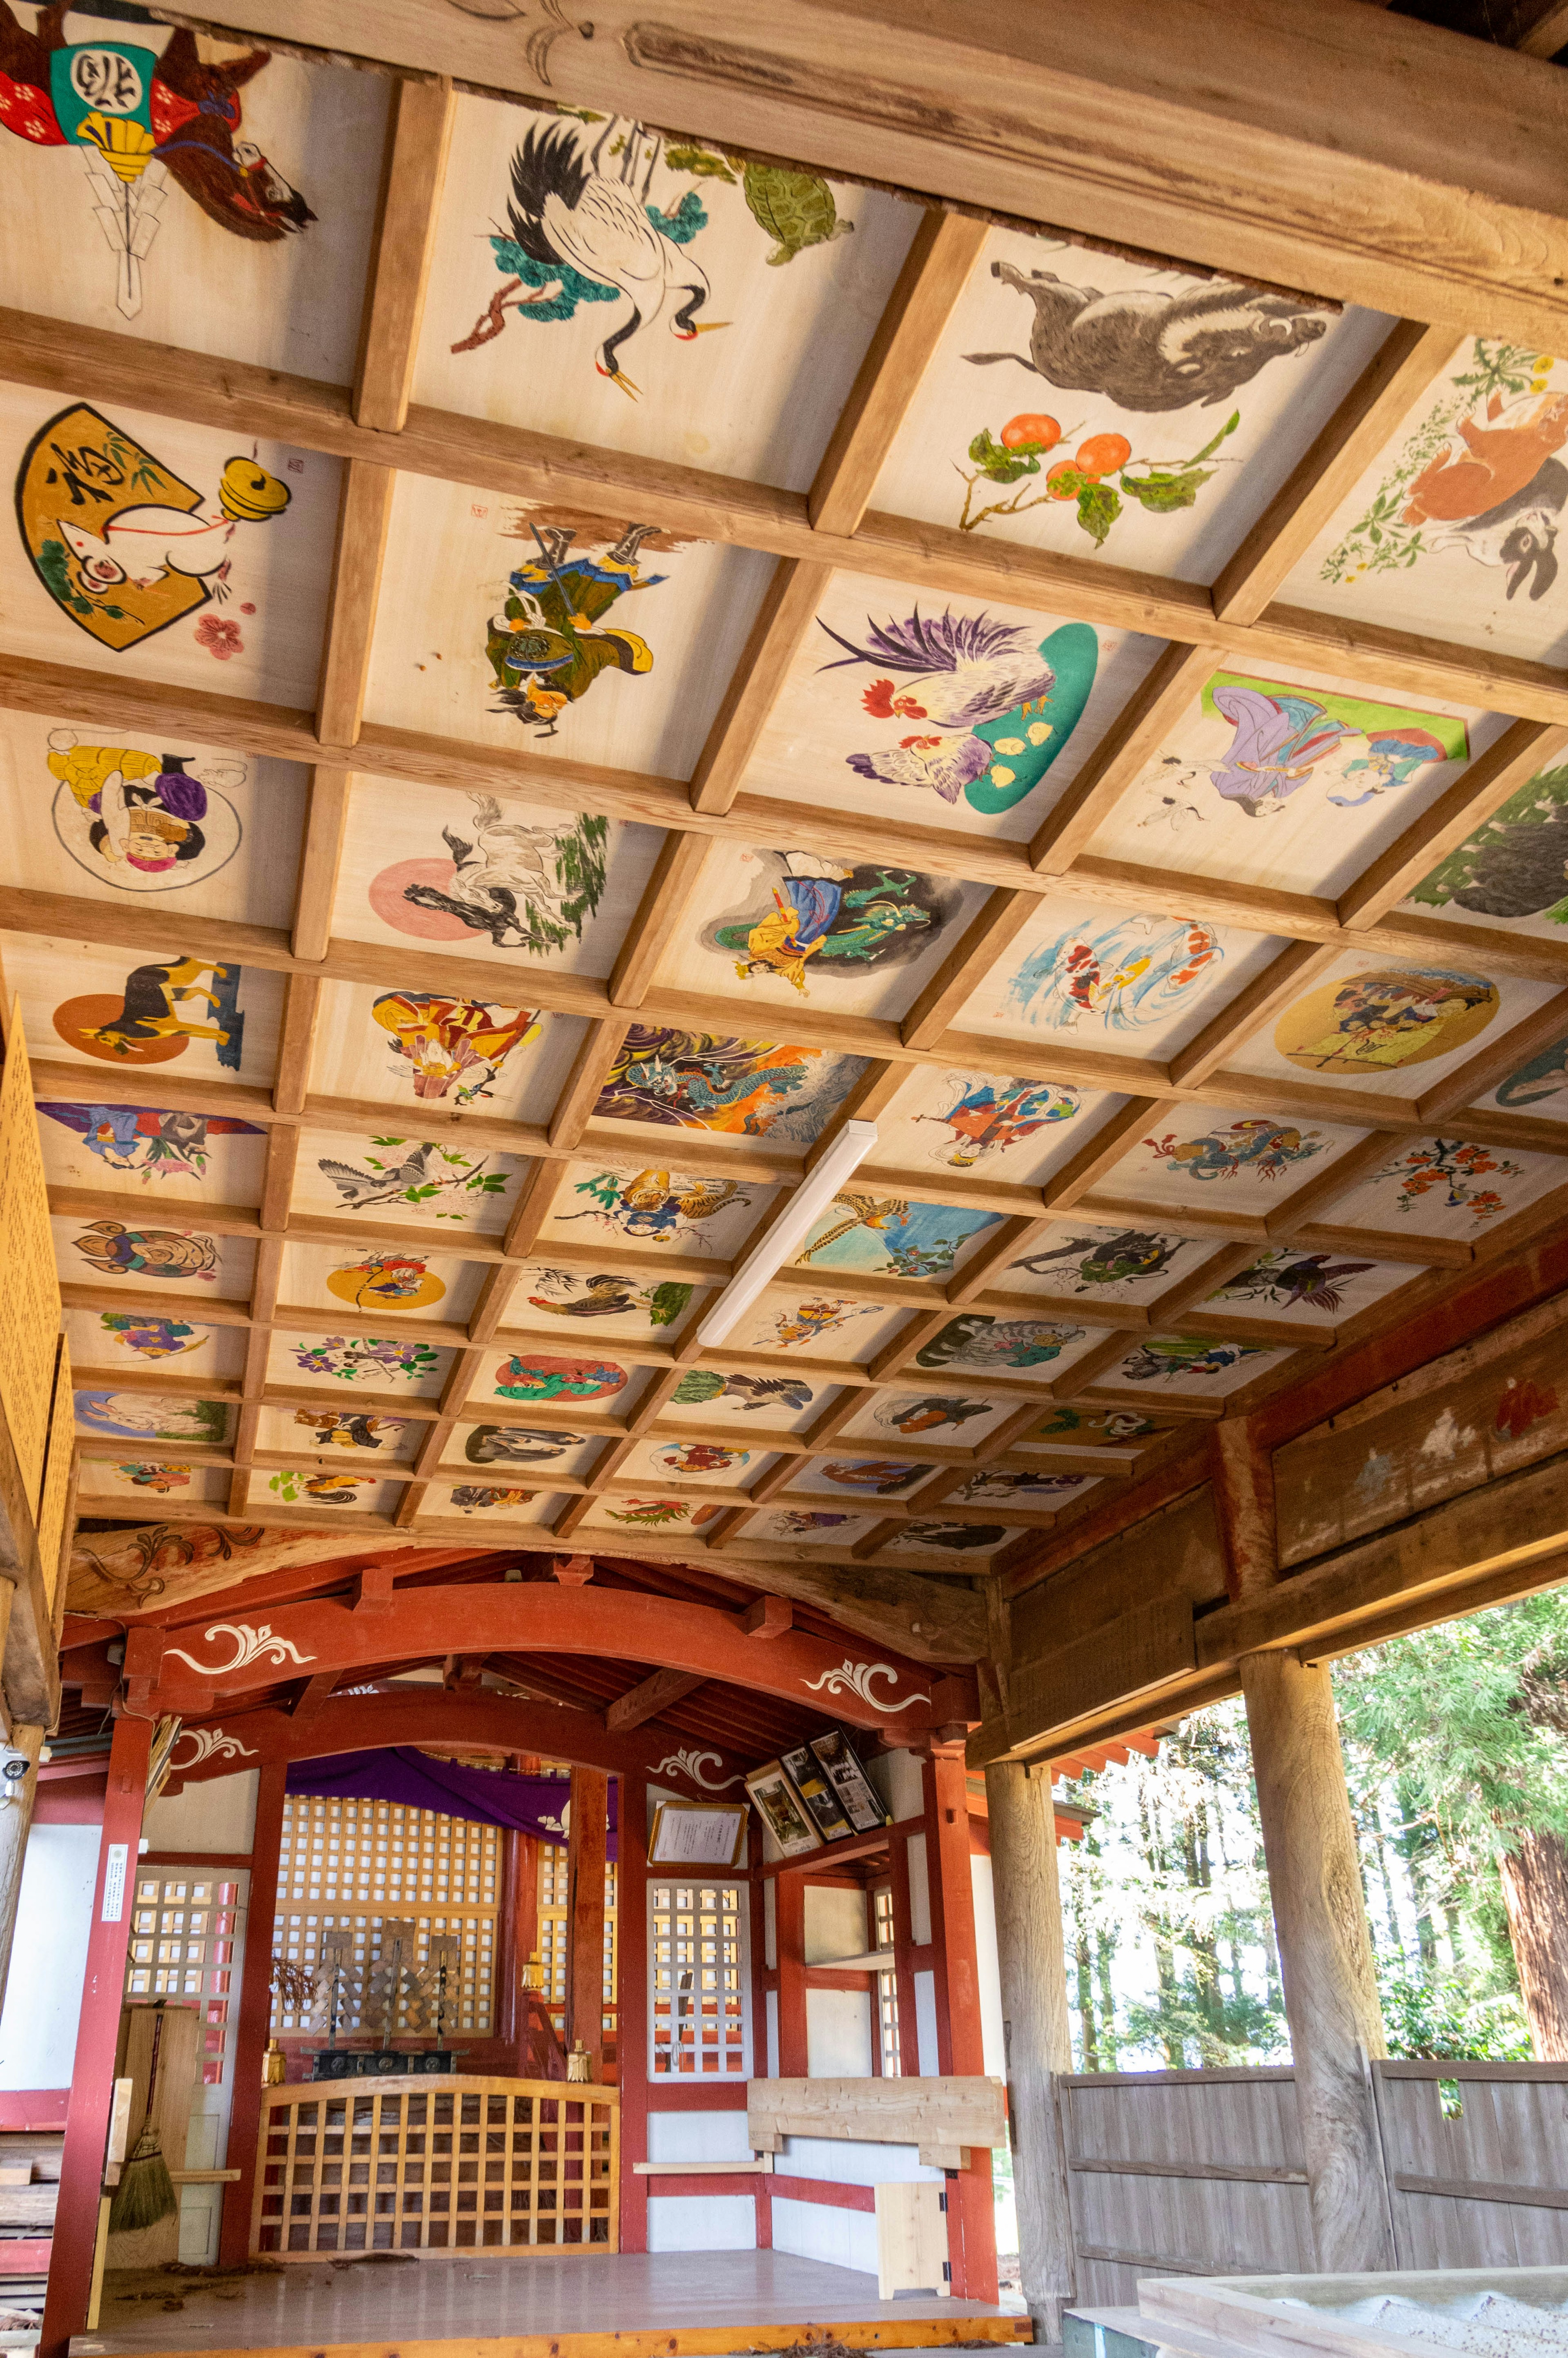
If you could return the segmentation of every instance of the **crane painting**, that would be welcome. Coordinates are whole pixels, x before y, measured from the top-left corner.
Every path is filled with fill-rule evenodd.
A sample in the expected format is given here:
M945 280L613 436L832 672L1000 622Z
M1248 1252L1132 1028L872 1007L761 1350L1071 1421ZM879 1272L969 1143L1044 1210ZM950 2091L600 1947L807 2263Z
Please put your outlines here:
M803 251L847 237L855 224L839 217L834 194L825 178L803 169L730 159L693 141L671 141L640 123L611 116L592 129L564 122L533 126L515 149L510 165L504 230L497 228L488 242L505 283L491 296L470 333L449 348L455 354L479 350L503 333L508 313L540 325L570 320L583 305L616 305L592 356L595 372L633 400L643 391L622 363L627 349L662 325L684 346L730 323L703 316L712 292L708 272L689 249L710 223L710 206L741 206L772 243L765 262L773 268L792 263Z

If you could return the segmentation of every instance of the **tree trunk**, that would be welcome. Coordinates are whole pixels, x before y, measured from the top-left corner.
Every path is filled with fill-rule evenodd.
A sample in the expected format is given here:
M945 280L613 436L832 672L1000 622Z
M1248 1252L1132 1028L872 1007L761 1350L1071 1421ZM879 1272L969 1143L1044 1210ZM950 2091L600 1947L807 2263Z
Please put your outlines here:
M1517 1850L1499 1861L1500 1882L1523 2002L1530 2023L1533 2048L1538 2060L1568 2061L1568 1844L1551 1832L1524 1833Z

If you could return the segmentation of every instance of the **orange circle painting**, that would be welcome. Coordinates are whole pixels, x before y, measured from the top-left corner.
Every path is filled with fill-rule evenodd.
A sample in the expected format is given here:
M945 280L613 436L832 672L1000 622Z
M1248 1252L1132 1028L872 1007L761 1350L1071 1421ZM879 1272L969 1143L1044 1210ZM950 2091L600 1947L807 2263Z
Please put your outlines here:
M1398 1070L1450 1054L1489 1026L1500 1005L1497 985L1485 979L1457 971L1436 969L1378 969L1345 978L1307 993L1281 1017L1273 1034L1276 1047L1292 1065L1310 1072L1350 1074Z
M99 1036L104 1028L117 1022L124 1013L124 994L102 993L71 998L55 1009L52 1019L56 1032L67 1044L102 1061L124 1065L157 1065L183 1055L189 1044L189 1038L181 1033L128 1042L117 1033L111 1037Z
M425 1261L397 1253L372 1253L360 1262L330 1272L326 1281L329 1291L359 1308L394 1307L406 1313L439 1302L446 1293L445 1283L428 1272Z

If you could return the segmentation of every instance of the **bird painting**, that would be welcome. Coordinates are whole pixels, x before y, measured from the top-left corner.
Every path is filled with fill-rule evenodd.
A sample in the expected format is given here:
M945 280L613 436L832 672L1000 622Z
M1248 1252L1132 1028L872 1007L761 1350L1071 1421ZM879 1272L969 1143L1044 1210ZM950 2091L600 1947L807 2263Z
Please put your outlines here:
M846 755L848 766L859 775L884 784L929 789L951 806L963 799L986 814L1008 808L1033 791L1067 741L1087 701L1098 663L1098 639L1087 624L1066 624L1038 643L1029 629L979 613L953 611L923 618L915 608L908 617L878 623L868 616L865 639L859 644L817 618L822 628L847 654L821 667L825 672L863 664L880 673L862 692L861 707L873 719L919 724L887 748Z
M629 308L598 347L595 369L631 398L642 392L621 365L620 350L668 309L671 332L684 341L721 322L697 323L696 315L710 297L709 280L679 233L706 224L707 216L689 191L675 212L662 214L645 200L659 144L649 145L641 189L635 184L645 139L639 124L621 140L620 172L612 178L598 168L612 125L608 124L586 156L576 129L560 124L531 127L512 160L507 216L510 237L497 244L498 261L525 261L544 271L535 297L518 306L568 318L579 301L624 297ZM481 327L474 340L489 341ZM565 311L552 308L565 298Z
M370 1205L395 1199L407 1190L424 1185L429 1160L436 1150L432 1142L426 1141L410 1152L400 1165L381 1174L367 1173L334 1160L322 1158L318 1168L336 1186L346 1208L360 1209Z

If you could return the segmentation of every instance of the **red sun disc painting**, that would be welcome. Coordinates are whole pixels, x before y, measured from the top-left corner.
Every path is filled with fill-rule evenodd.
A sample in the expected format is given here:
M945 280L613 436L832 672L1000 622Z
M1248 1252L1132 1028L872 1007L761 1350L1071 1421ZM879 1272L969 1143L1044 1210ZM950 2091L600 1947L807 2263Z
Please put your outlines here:
M368 897L373 912L387 926L404 935L425 939L449 941L472 938L471 927L443 910L425 908L405 897L407 886L417 884L427 885L449 894L456 871L451 860L423 858L402 860L381 871L368 886Z

